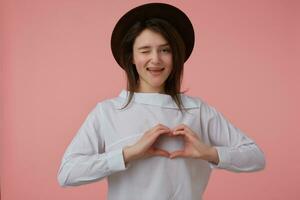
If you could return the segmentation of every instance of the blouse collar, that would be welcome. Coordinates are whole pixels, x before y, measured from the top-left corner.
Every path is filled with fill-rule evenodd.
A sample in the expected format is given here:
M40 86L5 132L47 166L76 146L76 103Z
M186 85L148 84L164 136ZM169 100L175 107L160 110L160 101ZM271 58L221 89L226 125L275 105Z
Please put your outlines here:
M174 101L170 95L156 92L146 93L134 92L134 93L133 97L131 101L133 101L137 103L152 105L157 106L168 108L178 108L177 104ZM181 99L185 108L192 108L199 107L199 103L195 100L183 94L181 94L180 93ZM130 92L124 89L120 92L119 97L120 97L127 100L129 96Z

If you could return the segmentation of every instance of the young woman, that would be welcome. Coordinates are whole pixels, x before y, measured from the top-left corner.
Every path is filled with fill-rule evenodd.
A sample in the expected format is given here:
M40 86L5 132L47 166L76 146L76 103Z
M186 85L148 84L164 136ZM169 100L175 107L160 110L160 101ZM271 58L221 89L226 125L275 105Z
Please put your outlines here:
M265 165L264 155L255 143L214 108L199 98L188 96L180 92L184 63L191 54L194 43L194 34L192 25L188 18L181 10L168 4L156 3L150 3L135 8L126 13L116 25L112 35L111 45L114 58L126 73L128 82L127 90L122 90L119 96L99 102L89 114L64 154L58 175L58 180L61 186L74 186L92 182L107 178L108 182L108 200L133 200L137 199L150 200L184 199L191 200L199 200L204 192L213 168L225 169L236 172L247 172L261 170Z

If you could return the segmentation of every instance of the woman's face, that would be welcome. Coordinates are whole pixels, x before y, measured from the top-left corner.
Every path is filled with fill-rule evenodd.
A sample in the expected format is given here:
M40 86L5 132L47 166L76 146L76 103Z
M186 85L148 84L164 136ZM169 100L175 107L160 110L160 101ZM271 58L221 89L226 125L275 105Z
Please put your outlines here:
M145 29L137 36L134 42L133 47L133 62L139 75L139 79L138 92L164 92L164 83L168 77L172 70L173 66L172 59L172 55L171 48L167 41L161 34L148 29Z

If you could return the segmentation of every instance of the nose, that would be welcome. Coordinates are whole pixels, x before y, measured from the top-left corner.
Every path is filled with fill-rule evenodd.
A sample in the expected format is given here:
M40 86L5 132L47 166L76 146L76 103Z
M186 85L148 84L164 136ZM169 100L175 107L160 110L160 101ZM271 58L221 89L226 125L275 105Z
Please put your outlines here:
M160 57L159 52L155 51L152 51L151 58L151 63L154 64L160 64Z

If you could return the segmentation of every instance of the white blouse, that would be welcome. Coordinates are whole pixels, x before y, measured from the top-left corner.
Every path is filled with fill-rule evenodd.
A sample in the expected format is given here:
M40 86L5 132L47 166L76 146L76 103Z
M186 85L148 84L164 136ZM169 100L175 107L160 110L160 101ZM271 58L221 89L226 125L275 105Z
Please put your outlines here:
M135 93L131 102L125 109L120 109L127 101L129 92L122 90L118 97L99 102L88 115L64 154L58 174L58 181L61 186L75 186L101 180L106 177L108 181L108 200L115 200L184 200L200 200L207 185L212 169L217 168L238 172L247 172L260 170L265 167L265 159L263 153L256 144L239 129L227 120L222 114L199 98L181 94L183 104L188 112L181 113L176 104L169 95L157 93ZM206 144L216 147L219 157L219 164L215 165L203 160L191 158L178 158L170 159L165 157L155 156L133 161L125 166L122 151L125 146L135 144L146 131L159 123L171 128L183 123L190 127ZM168 151L172 151L184 148L182 139L174 137L161 137L156 145Z

